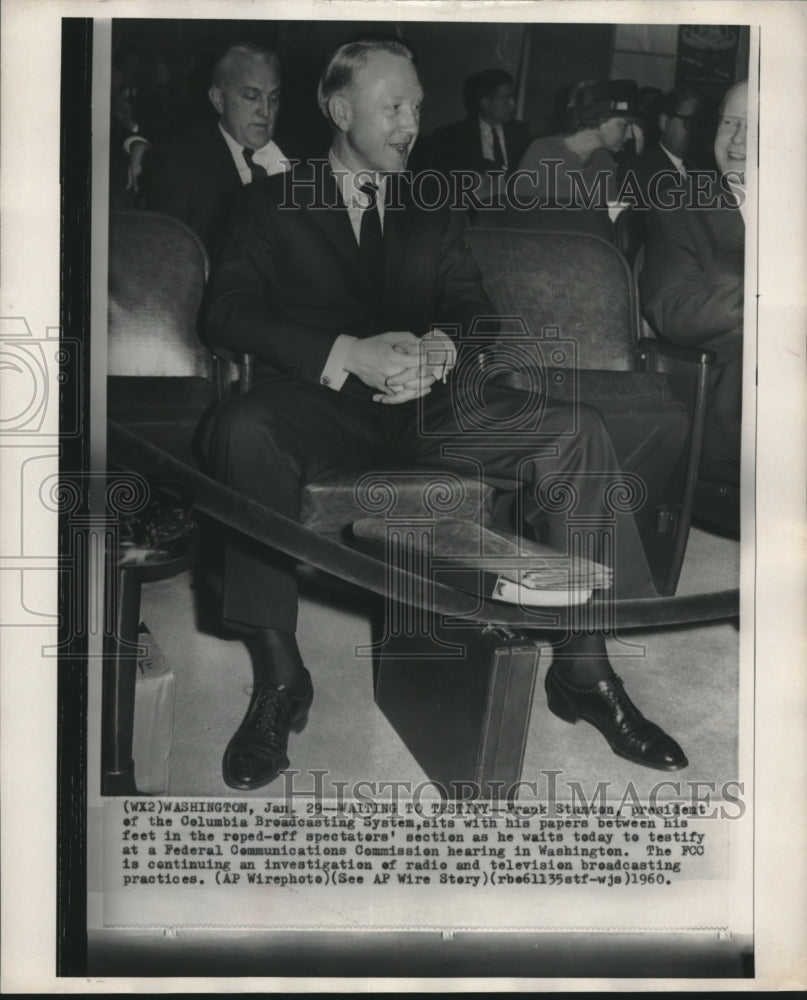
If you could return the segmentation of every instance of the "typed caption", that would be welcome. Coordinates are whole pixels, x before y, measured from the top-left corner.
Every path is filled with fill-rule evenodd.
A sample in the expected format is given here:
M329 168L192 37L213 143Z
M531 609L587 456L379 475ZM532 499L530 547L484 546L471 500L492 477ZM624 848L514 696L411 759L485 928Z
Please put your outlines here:
M486 888L525 886L667 887L681 881L726 878L727 823L715 820L704 806L664 802L653 806L581 806L571 803L553 802L551 812L544 803L498 811L488 803L402 802L394 809L379 804L310 802L291 808L280 800L137 799L107 801L105 823L108 832L104 887L114 890L162 886L189 890L219 886L258 891L263 887L305 887L324 892L344 886L378 887L395 886Z

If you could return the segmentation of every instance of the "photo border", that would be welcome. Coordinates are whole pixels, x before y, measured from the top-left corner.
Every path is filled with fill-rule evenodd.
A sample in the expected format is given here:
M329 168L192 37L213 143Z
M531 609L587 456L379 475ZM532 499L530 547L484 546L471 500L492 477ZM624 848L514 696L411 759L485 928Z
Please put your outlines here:
M77 817L81 816L81 828L83 832L86 809L82 809L81 803L86 804L86 770L73 759L70 763L63 760L60 753L58 768L57 802L59 810L58 827L58 842L60 855L57 878L58 918L57 951L58 975L64 977L83 977L81 961L82 932L81 923L82 901L75 896L83 898L86 910L86 882L82 882L80 889L76 877L86 877L86 860L77 850L79 835L74 826ZM60 632L59 639L70 638L75 641L64 661L60 661L58 682L59 694L58 737L60 751L65 749L75 757L76 746L83 747L84 742L75 742L82 733L86 733L86 677L81 677L82 664L78 663L83 651L80 645L75 644L76 637ZM801 628L794 628L792 619L789 638L792 644L790 648L783 644L788 638L788 627L781 629L779 634L773 636L768 628L754 635L754 643L759 652L762 642L769 643L763 658L765 663L769 662L772 648L791 656L795 648L796 666L803 663L804 642L803 627L803 604L801 600L799 571L803 568L803 562L792 555L782 560L784 583L793 589L785 595L785 609L795 616L795 624ZM64 136L62 146L62 162L64 241L65 252L68 258L72 251L82 247L82 238L90 229L86 224L82 235L80 219L70 217L71 201L67 194L74 184L73 191L81 191L81 173L82 151L73 142L74 134L70 137ZM802 841L800 836L793 836L798 830L803 836L804 733L801 729L789 743L789 749L801 763L801 771L797 764L789 762L779 753L779 766L788 766L797 787L802 793L793 795L791 824L782 823L782 830L776 832L773 838L775 842L798 850ZM63 274L61 317L63 329L68 332L78 323L85 329L87 304L86 299L87 288L83 281L80 267L69 263ZM780 675L775 675L768 691L756 690L759 699L755 704L758 724L757 741L770 735L770 723L762 715L762 710L776 709L782 704L781 696L788 693ZM803 490L792 503L790 493L778 509L781 522L784 507L784 522L786 529L791 530L796 538L803 539L803 511L800 504L803 494ZM765 877L778 872L780 888L788 880L781 878L787 870L796 886L803 887L804 862L796 857L791 858L789 868L785 870L781 857L778 868L774 859L766 853ZM87 467L86 443L76 446L63 442L61 469L71 473ZM779 932L788 927L794 939L798 938L797 930L804 927L804 902L795 912L795 920L786 921L772 912L769 903L765 906L765 915ZM796 714L804 699L804 681L800 678L791 686L792 702L785 707L790 709L790 714L785 713L785 726L790 730L798 720ZM75 56L77 78L83 77L81 87L75 84L86 96L86 54L80 58L74 48L69 53L64 45L62 67L69 65ZM782 983L803 984L803 964L791 963L788 969L781 968L783 978L767 980L782 989ZM720 21L730 23L738 23L733 11L739 8L749 10L745 4L727 4L722 8ZM749 15L752 23L758 20L763 23L770 15L771 5L762 3L755 5L759 12L756 16L752 6ZM791 420L803 415L803 400L797 400L788 412L793 430L797 435L800 424ZM803 455L789 471L798 478L796 489L803 485ZM770 502L770 480L763 484L756 483L757 495ZM795 66L796 82L804 82L804 47L802 46L801 63ZM772 777L768 763L756 772L768 782ZM796 308L804 310L804 292L802 288L801 295L795 290ZM63 79L63 105L74 84ZM60 517L60 543L65 539L66 517ZM758 580L771 580L770 574L763 566L758 575ZM799 232L797 252L803 254L803 232ZM766 785L765 806L775 804ZM645 7L646 15L637 14L637 21L647 21L651 12ZM775 120L775 113L771 120L773 127L781 129L781 118ZM767 527L759 533L765 537L765 544L770 544ZM82 370L86 375L89 359L84 357ZM334 12L323 5L322 12L326 17ZM105 14L115 11L112 3L103 10ZM70 116L75 114L75 105L67 104ZM85 23L82 19L69 17L68 22ZM805 164L802 153L801 158L795 161L801 168ZM764 611L770 612L770 600L766 600ZM83 399L86 405L87 386L85 382ZM792 822L799 823L797 830L791 830ZM614 11L613 19L625 19ZM86 943L86 918L83 927L84 939ZM70 4L69 8L86 6L81 4ZM768 819L763 829L769 834ZM757 847L763 846L758 834ZM578 980L575 986L583 985L583 980ZM747 19L740 19L739 23L749 23ZM12 0L11 6L22 6ZM48 975L44 970L39 970L39 974ZM764 885L766 897L769 885ZM66 393L79 390L64 389ZM757 681L761 679L757 669ZM763 873L757 868L757 876ZM804 30L800 38L804 41ZM75 712L81 706L83 711ZM764 313L766 304L761 306ZM785 4L780 9L787 9ZM800 39L797 31L795 37Z

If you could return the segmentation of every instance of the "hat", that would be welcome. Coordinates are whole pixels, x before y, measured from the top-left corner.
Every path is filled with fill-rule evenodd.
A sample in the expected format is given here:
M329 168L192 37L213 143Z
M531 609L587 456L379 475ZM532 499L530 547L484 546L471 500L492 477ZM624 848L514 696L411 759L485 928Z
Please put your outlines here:
M612 80L599 83L587 82L574 87L567 108L588 120L598 118L603 121L610 117L623 117L635 121L640 117L636 107L636 99L638 91L637 83L631 80Z

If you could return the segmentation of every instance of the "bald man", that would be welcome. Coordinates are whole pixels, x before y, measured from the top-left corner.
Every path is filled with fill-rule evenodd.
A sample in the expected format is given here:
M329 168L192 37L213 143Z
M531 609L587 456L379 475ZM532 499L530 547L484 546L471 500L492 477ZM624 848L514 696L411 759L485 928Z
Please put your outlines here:
M274 52L264 46L240 44L229 47L215 64L209 98L219 117L217 123L175 138L147 155L142 182L146 207L181 220L197 233L212 257L225 230L232 201L241 188L255 179L287 170L285 157L273 138L280 105L280 67Z
M651 212L640 288L644 314L659 336L676 344L703 347L717 354L710 378L701 470L707 477L738 486L740 474L742 348L743 338L745 212L745 183L748 83L742 80L727 92L720 111L714 149L720 177L698 179L699 190L692 189L686 203L675 210Z

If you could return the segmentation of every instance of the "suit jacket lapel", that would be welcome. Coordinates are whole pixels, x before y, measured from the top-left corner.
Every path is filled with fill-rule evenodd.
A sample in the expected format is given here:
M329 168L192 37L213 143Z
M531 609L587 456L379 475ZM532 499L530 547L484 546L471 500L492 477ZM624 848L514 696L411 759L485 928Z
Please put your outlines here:
M355 237L346 207L343 202L332 172L328 167L317 174L317 192L320 204L328 207L308 207L309 215L330 239L340 256L350 268L365 295L374 301L383 298L386 291L395 287L395 280L405 257L410 229L410 220L407 208L409 194L408 187L400 177L391 174L388 180L387 204L403 206L398 208L386 207L384 217L384 243L383 288L375 288L368 274Z
M329 166L321 167L318 162L315 168L316 172L316 191L314 204L308 206L308 215L323 231L333 244L340 256L368 288L369 283L347 210L342 199L332 172Z
M210 132L211 146L211 173L215 172L220 177L222 182L236 189L242 185L241 177L229 147L220 130L218 125L213 125Z
M728 250L741 255L744 251L745 237L745 227L742 214L736 202L732 204L728 204L714 214L714 228L717 233L717 238L720 245Z
M468 119L468 128L469 148L475 151L475 155L481 159L485 159L484 150L482 139L482 132L478 117L473 117Z
M745 228L743 218L732 192L725 192L715 177L710 193L713 200L713 206L710 211L692 213L702 226L709 242L708 253L722 261L730 261L741 268L745 246Z

